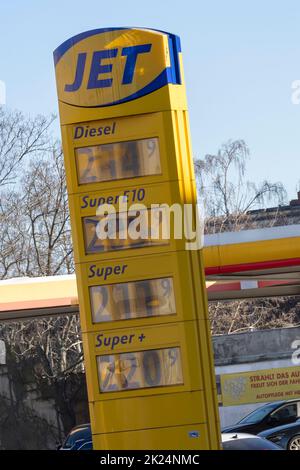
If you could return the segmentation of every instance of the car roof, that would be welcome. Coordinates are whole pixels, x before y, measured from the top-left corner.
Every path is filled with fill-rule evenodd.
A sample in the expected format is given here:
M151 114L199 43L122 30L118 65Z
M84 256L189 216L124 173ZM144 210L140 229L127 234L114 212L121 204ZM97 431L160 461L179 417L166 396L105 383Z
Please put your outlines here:
M300 398L295 398L293 399L283 400L276 402L279 404L291 403L296 402L300 402Z
M222 442L225 442L236 439L247 439L252 438L254 439L261 438L256 435L251 434L247 433L231 432L229 433L223 433L221 434L222 438Z
M266 403L262 404L260 408L264 407L264 406L273 404L279 406L290 403L299 402L300 402L300 398L298 399L281 400Z
M65 441L69 439L70 437L75 435L75 437L77 433L84 432L91 432L91 427L90 423L88 423L84 424L78 425L74 427L70 430L66 436Z
M81 424L74 427L69 431L72 432L80 429L89 428L91 427L90 423L84 423L86 424Z

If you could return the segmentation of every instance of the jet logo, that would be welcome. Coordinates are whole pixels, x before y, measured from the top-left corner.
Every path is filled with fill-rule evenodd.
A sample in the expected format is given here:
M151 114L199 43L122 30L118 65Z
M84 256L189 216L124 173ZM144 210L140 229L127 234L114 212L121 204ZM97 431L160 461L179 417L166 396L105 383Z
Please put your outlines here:
M170 83L178 83L178 64L179 40L176 36L151 30L135 29L113 29L95 30L80 34L68 40L56 49L54 56L59 100L67 104L80 107L98 107L119 104L144 96Z
M96 51L93 54L87 87L89 89L112 87L113 78L98 78L102 75L109 75L112 71L113 65L113 61L102 64L102 60L115 59L118 55L118 48ZM138 46L124 47L121 52L121 56L125 56L126 60L121 84L124 85L131 84L133 80L135 67L136 65L138 55L144 53L150 52L151 48L151 43ZM75 78L73 84L65 84L65 92L71 92L76 91L81 87L83 79L87 55L87 53L79 53L78 56Z

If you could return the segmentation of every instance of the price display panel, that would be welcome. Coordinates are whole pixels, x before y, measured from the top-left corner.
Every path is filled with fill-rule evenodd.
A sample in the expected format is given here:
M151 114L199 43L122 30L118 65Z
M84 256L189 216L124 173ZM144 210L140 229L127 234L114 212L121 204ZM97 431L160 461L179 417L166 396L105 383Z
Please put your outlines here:
M99 383L100 391L105 392L122 391L126 390L177 385L183 384L183 379L180 348L176 347L174 348L156 349L143 351L108 355L98 356L97 360Z
M86 255L91 254L151 246L164 245L169 245L169 238L164 238L164 233L165 229L164 224L166 220L163 209L157 210L146 210L139 210L139 214L130 215L130 211L126 213L109 214L108 216L91 216L82 218L83 222L84 244Z
M116 321L147 317L153 317L165 315L172 315L176 314L175 298L173 282L173 278L162 278L158 279L144 280L139 281L106 285L92 286L89 288L92 318L93 323L109 322Z
M86 314L82 322L82 332L96 332L101 325L101 331L118 328L120 320L123 328L139 328L141 324L146 325L170 323L196 319L196 313L200 319L206 318L203 310L197 312L193 295L193 286L190 273L191 266L188 253L184 252L177 253L150 254L139 257L124 257L120 260L90 261L75 269L79 280L78 293Z
M84 349L91 358L90 363L86 364L86 374L93 377L93 383L88 386L93 401L102 400L121 399L126 388L128 398L136 396L149 396L182 392L203 390L203 378L201 366L198 361L199 355L199 342L197 332L192 321L186 325L182 322L175 323L171 322L167 323L162 322L145 327L136 327L124 328L122 322L118 322L120 329L101 329L92 333L87 332L82 334ZM118 380L121 373L123 373L129 385L122 388ZM133 379L139 384L134 386L130 383ZM115 387L108 389L108 385L119 385ZM121 382L125 384L124 376ZM114 391L114 396L108 393ZM126 358L126 362L121 361ZM151 377L156 379L151 381Z
M101 190L112 190L123 186L127 188L134 186L141 180L143 184L159 184L168 181L187 180L194 177L192 166L183 168L170 156L174 154L176 143L173 133L173 117L167 111L147 114L114 118L107 120L98 120L79 123L62 128L65 151L70 156L66 160L66 174L69 192L72 194L98 190L101 182ZM98 129L111 129L109 133L102 132L99 134Z
M161 168L158 138L143 139L83 147L75 149L78 180L79 185L83 184L117 180L142 176L155 175L161 174Z

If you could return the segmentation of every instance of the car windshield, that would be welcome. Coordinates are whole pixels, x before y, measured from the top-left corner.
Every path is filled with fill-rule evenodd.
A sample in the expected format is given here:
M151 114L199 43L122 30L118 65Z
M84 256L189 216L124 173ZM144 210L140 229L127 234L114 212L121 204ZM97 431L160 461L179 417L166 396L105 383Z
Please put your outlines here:
M261 422L266 416L278 407L278 404L271 404L264 406L257 409L252 412L241 420L240 420L238 424L253 424Z

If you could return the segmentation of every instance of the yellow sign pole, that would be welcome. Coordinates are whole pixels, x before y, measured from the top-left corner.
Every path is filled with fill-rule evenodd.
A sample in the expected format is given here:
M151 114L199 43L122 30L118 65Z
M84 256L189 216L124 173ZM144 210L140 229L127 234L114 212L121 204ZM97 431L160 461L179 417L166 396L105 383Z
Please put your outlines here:
M180 44L179 37L168 33L145 29L109 28L81 33L63 43L54 53L61 125L69 199L91 421L94 449L220 449L220 440L216 392L201 250L188 250L184 236L179 235L181 224L171 223L171 236L166 236L165 216L171 216L172 208L179 213L190 204L195 219L196 195Z

